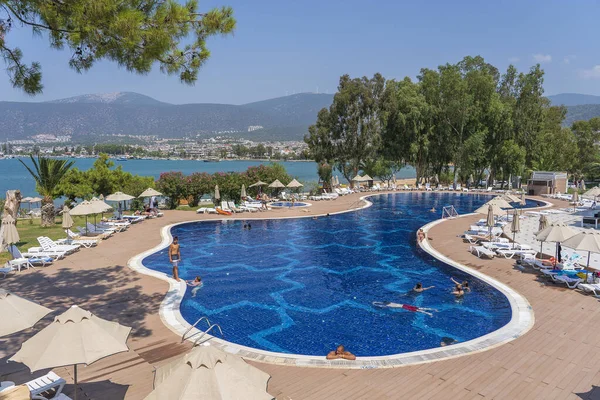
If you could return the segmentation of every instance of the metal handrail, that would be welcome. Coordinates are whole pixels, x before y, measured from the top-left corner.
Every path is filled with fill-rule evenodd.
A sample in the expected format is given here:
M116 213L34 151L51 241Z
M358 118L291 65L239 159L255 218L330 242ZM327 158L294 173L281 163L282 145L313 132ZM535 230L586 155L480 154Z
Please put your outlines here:
M202 333L194 342L193 346L200 344L200 339L201 339L207 334L215 327L217 327L220 333L222 338L224 337L221 327L217 324L212 324L206 331L202 332Z
M181 344L182 343L184 342L186 338L184 337L194 328L195 328L198 323L203 320L206 320L208 328L209 330L211 326L211 324L208 318L208 317L204 316L200 317L195 323L186 330L182 336Z

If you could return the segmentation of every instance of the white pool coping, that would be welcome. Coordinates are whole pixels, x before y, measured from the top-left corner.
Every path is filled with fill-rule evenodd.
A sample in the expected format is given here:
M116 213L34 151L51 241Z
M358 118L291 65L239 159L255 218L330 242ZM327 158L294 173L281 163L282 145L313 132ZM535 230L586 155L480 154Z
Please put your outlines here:
M505 295L509 302L512 312L511 320L507 324L496 330L478 338L448 346L386 356L358 357L355 361L339 360L327 360L323 357L272 352L248 347L230 342L208 334L204 337L209 339L211 344L229 353L238 355L246 359L261 362L292 366L355 369L391 368L432 362L454 358L488 350L517 339L532 328L535 320L533 311L528 301L516 291L499 281L476 270L461 264L441 254L430 245L428 240L420 243L422 249L438 260L467 273L487 283ZM219 219L186 221L165 226L161 230L162 240L160 244L131 258L128 262L128 266L135 271L169 282L169 289L160 306L159 315L164 324L177 335L182 336L187 332L186 339L192 341L203 332L193 327L181 316L180 305L186 291L186 285L184 281L177 282L169 275L145 267L142 262L144 258L169 246L172 240L171 229L176 226L193 222L210 222L221 221L225 223L234 219L223 218ZM354 208L329 214L333 215L356 211L373 205L367 198L371 196L393 194L404 192L385 192L371 194L361 197ZM248 220L256 220L314 218L315 214L305 216L264 218L244 218ZM440 219L429 223L422 227L425 232L446 220ZM456 218L461 218L472 214L465 214ZM548 207L548 202L542 208Z

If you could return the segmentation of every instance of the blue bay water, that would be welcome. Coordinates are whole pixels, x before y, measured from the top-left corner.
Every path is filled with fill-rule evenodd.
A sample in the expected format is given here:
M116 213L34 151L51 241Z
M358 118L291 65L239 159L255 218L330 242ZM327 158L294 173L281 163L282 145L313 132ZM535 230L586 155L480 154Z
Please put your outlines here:
M126 161L115 161L115 165L121 165L125 171L135 174L146 176L153 176L156 180L162 172L179 171L187 175L196 172L205 172L211 174L217 172L243 172L249 167L269 163L258 161L235 161L207 162L188 160L130 160ZM35 183L33 179L17 159L1 159L0 164L0 197L4 197L6 190L19 189L24 197L37 195L35 188ZM313 162L281 162L289 174L302 182L314 182L318 181L317 170L317 164ZM75 159L75 166L82 170L88 170L93 164L96 159L85 158L83 159ZM397 178L407 178L415 176L413 168L407 167L397 174ZM338 174L341 182L343 178ZM29 158L23 158L27 162Z

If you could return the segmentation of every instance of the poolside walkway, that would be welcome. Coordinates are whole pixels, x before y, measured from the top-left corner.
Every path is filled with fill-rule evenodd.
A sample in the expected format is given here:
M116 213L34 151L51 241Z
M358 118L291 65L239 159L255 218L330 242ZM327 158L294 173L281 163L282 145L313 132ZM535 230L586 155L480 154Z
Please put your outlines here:
M529 333L509 343L487 351L446 361L392 369L366 370L350 370L290 367L257 363L252 363L272 375L268 389L277 399L516 399L600 399L600 343L595 340L600 328L600 306L595 298L541 281L537 275L523 272L513 266L512 261L503 259L481 260L467 252L468 245L456 237L480 216L469 216L440 223L430 231L431 243L437 250L455 260L489 275L507 284L527 298L534 309L536 322ZM158 307L167 289L167 283L129 270L126 266L128 258L160 243L159 227L184 220L215 218L186 212L166 212L165 217L145 222L103 243L97 248L82 251L47 268L15 274L0 281L0 286L47 305L60 312L72 304L77 304L105 318L134 327L128 343L131 351L105 359L79 370L80 386L89 399L143 399L152 389L153 367L187 351L189 344L180 344L180 338L164 326L158 315ZM32 376L26 368L17 364L4 362L32 332L0 339L0 380L12 380L20 383L43 374L39 372ZM337 211L358 206L359 195L350 195L331 202L317 202L308 213L298 210L280 210L251 215L252 218L307 215ZM72 383L72 368L57 368L57 373ZM65 392L71 394L72 386L67 385ZM248 213L236 217L248 219Z

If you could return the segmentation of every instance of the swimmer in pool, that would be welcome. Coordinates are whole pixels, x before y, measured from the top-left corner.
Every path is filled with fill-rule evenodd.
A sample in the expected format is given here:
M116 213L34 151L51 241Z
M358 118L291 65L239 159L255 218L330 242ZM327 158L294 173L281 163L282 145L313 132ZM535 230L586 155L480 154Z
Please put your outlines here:
M193 287L192 291L191 289L192 297L195 297L198 291L203 285L203 284L202 280L200 276L196 276L196 278L192 281L186 281L186 284L191 287Z
M471 290L468 281L466 281L466 280L461 283L460 283L453 278L451 278L451 281L457 285L460 285L463 291L466 292L468 291L469 293Z
M461 285L457 283L454 288L453 292L451 293L453 294L457 297L462 297L464 294L465 293Z
M430 210L430 212L435 213L436 211L435 207L432 207Z
M356 360L356 356L350 352L346 351L343 345L339 345L335 350L327 354L326 359L331 360L335 359Z
M412 290L413 292L420 293L427 290L434 288L436 286L423 287L422 283L418 282Z
M389 302L373 302L373 305L378 307L397 308L401 308L413 312L417 312L429 315L430 317L434 315L429 311L433 311L437 312L438 310L431 308L420 307L404 304Z
M440 346L443 347L450 345L452 345L457 343L459 342L455 339L448 337L443 337L441 341Z

